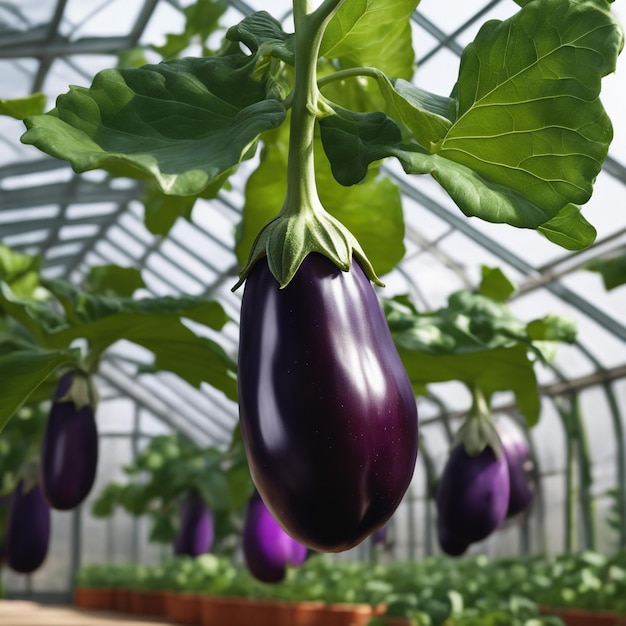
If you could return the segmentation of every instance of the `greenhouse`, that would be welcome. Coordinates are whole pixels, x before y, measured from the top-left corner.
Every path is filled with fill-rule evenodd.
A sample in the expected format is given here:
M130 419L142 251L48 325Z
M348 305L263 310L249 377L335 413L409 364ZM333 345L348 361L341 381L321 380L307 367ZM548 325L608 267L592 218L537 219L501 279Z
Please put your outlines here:
M192 624L207 626L565 626L626 623L626 381L626 154L624 5L608 0L156 0L8 0L0 9L0 625Z

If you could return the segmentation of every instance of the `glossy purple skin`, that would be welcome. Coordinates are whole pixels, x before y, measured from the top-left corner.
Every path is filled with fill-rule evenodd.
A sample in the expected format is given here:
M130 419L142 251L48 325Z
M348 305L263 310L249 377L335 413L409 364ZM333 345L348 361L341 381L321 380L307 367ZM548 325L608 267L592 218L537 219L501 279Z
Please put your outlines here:
M438 521L437 528L439 545L444 553L452 557L460 556L465 553L469 546L469 544L464 541L459 539L449 532L445 525Z
M45 498L54 509L67 510L75 508L87 497L94 483L98 459L98 435L94 412L91 406L86 406L77 411L73 402L58 402L70 388L74 373L70 372L62 377L57 388L44 433L41 454L41 487Z
M43 563L47 555L50 535L50 507L43 497L39 486L35 486L28 491L24 491L24 483L20 481L13 495L6 532L5 547L5 553L6 561L10 568L19 573L27 574L36 571Z
M500 433L504 454L506 458L509 471L510 493L506 518L511 518L526 510L532 503L534 488L530 473L532 462L527 442L521 439L516 439L512 435Z
M503 454L498 459L489 445L479 455L469 456L462 444L453 449L445 466L437 492L438 523L450 536L450 541L459 544L468 544L482 540L494 531L505 518L509 500L509 474L506 460Z
M319 552L340 552L361 542L392 516L410 483L416 462L418 434L416 403L413 390L393 342L385 318L373 287L355 260L350 272L342 272L326 257L314 253L307 256L292 281L282 291L269 270L265 259L258 261L247 280L242 303L238 377L241 430L254 483L274 517L299 542Z
M297 566L303 563L307 557L307 548L296 541L283 530L273 517L258 494L251 498L248 504L243 534L243 552L248 569L257 579L267 583L277 583L285 578L288 565Z
M213 545L214 535L213 517L208 506L198 493L190 493L181 504L179 530L175 540L174 549L176 555L186 555L194 558L209 551Z

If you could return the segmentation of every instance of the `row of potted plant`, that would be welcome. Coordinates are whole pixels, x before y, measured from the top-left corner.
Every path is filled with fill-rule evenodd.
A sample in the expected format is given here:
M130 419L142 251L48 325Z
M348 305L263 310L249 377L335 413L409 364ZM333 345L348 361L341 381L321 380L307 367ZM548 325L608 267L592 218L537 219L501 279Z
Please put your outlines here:
M596 553L587 552L553 558L532 557L492 560L483 556L456 560L433 558L417 562L399 562L387 564L348 563L322 555L314 555L300 567L290 569L285 580L278 584L262 584L245 569L225 558L207 554L197 558L178 558L153 566L129 565L93 565L82 568L77 578L76 601L82 607L116 609L136 613L165 615L174 623L214 626L261 626L266 623L276 626L330 626L342 624L357 626L396 623L423 626L553 626L565 624L569 626L616 626L626 611L626 553L619 553L610 558ZM586 611L581 619L579 610Z

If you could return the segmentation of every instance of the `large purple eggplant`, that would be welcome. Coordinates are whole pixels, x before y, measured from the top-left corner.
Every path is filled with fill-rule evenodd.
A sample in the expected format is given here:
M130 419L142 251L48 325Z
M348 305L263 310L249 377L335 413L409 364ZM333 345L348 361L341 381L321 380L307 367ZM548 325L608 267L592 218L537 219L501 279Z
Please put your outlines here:
M297 566L303 563L307 557L307 548L288 535L280 526L270 513L259 495L255 494L250 500L248 504L243 534L243 552L248 569L257 579L267 583L278 583L286 577L287 566Z
M94 402L90 392L90 383L83 374L76 372L68 372L59 381L44 433L41 454L41 486L45 497L53 508L61 510L73 509L81 503L89 493L95 480L98 458L98 435L94 412ZM86 399L77 405L74 397L82 396Z
M461 444L454 447L445 466L437 491L438 522L440 533L450 545L456 545L458 550L464 545L482 540L494 531L505 518L509 500L509 477L507 463L504 454L496 455L491 446L486 446L479 454L473 455L468 454L465 445Z
M209 551L213 545L214 537L214 529L212 513L204 500L197 492L193 491L187 495L181 506L180 513L180 524L174 547L175 554L196 557Z
M291 282L281 290L263 258L256 263L247 279L241 313L238 384L241 428L253 480L263 499L275 518L297 541L319 552L339 552L358 544L387 521L400 503L414 472L418 441L417 410L413 390L395 347L377 296L356 259L348 273L340 270L327 258L315 252L307 256Z
M497 428L502 444L502 448L508 465L510 489L509 503L507 511L506 518L511 518L527 510L533 500L534 486L531 476L533 465L528 443L519 432L515 432L512 428L499 423Z
M24 481L20 481L13 494L6 531L5 548L6 561L10 568L17 572L26 574L31 573L38 569L44 562L48 552L50 533L50 507L43 497L38 485L27 488Z

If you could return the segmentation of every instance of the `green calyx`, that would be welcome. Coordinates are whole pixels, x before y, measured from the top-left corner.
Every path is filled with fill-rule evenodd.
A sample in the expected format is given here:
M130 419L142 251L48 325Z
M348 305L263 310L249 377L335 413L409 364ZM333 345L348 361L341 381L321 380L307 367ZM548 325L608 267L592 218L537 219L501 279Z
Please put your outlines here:
M88 405L95 411L98 401L98 394L92 378L86 374L80 371L76 371L69 389L65 395L58 399L59 403L69 402L73 403L77 410L80 410Z
M292 211L284 210L261 230L253 246L248 262L240 274L239 282L233 287L233 291L243 284L256 262L266 256L269 268L282 289L290 282L308 254L315 252L322 254L327 257L343 271L350 271L353 255L357 258L363 270L371 281L380 286L384 286L376 274L371 264L354 235L341 223L320 206L315 209Z
M467 454L471 456L477 456L489 445L498 459L502 452L502 445L496 430L488 403L482 392L477 386L471 389L473 400L472 407L466 421L457 433L453 442L453 447L460 445L464 445Z

